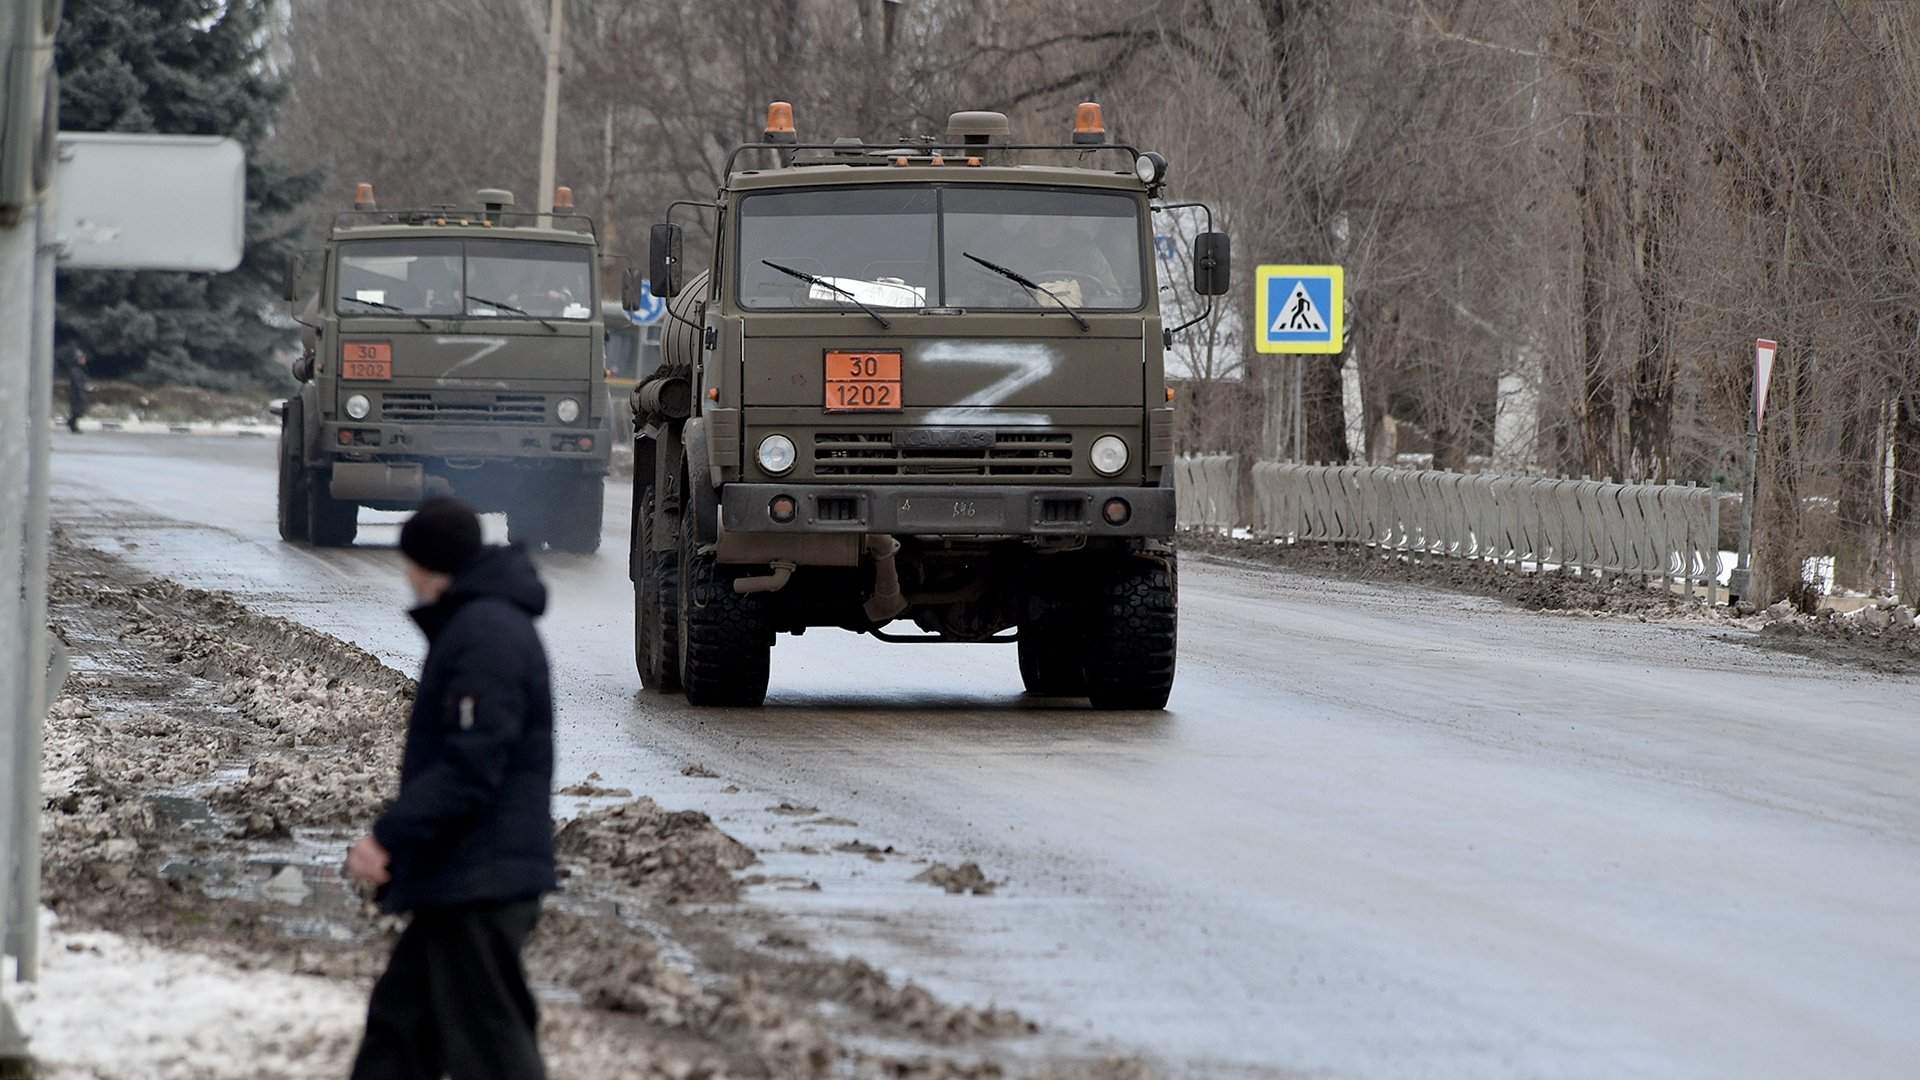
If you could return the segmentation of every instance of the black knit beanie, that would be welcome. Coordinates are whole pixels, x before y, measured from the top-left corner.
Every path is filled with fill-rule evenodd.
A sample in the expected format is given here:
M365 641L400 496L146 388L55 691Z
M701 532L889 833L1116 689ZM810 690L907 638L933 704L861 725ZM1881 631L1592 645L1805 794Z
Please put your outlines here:
M406 557L425 570L452 575L463 569L482 547L481 526L475 511L466 503L458 499L441 496L427 499L401 528L399 546Z

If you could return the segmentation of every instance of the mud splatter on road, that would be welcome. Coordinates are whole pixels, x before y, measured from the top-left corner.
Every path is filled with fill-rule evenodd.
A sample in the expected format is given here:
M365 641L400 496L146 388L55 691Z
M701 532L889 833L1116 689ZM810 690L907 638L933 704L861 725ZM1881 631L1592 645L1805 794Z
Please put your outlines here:
M976 895L990 895L999 883L990 880L976 863L968 862L955 867L936 862L912 878L916 882L922 882L936 886L951 894L970 893Z

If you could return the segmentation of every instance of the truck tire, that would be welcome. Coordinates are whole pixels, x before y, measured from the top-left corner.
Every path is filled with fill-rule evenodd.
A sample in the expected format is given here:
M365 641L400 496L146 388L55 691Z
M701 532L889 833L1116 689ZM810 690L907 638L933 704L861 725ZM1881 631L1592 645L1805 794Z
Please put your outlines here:
M358 503L333 499L328 491L328 476L308 472L306 486L306 516L309 540L315 547L344 547L352 545L357 535Z
M550 504L548 519L549 528L546 540L554 550L574 554L592 554L598 551L602 539L604 512L604 480L598 476L589 476L555 486L560 495Z
M1021 623L1018 629L1019 636L1016 645L1020 672L1027 694L1044 697L1080 697L1088 694L1086 670L1086 637L1076 620L1065 615Z
M1093 706L1102 709L1164 709L1175 675L1177 635L1177 568L1172 554L1163 559L1139 557L1121 560L1100 577L1098 603L1090 629L1086 669L1088 695Z
M309 478L305 465L303 407L298 397L286 402L280 434L277 503L277 520L279 535L285 542L300 542L308 539L307 508L307 490Z
M685 511L680 515L678 641L680 681L690 704L753 707L763 705L769 681L772 635L765 594L735 594L732 585L735 574L721 568L712 554L699 552L694 513Z
M547 533L547 517L545 509L535 506L525 506L506 511L509 544L524 547L532 551L539 551L545 541Z
M653 551L656 502L653 488L647 487L641 503L633 564L635 568L635 659L642 686L667 693L679 689L678 636L678 617L679 567L676 553Z

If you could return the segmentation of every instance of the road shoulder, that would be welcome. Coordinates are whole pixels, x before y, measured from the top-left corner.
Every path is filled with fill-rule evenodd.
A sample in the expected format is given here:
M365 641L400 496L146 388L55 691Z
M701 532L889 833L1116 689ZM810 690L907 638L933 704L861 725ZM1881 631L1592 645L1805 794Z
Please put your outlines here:
M341 852L390 794L413 682L360 650L288 621L259 615L228 597L138 575L116 560L64 540L57 544L52 615L75 659L46 730L45 896L59 921L49 932L52 977L27 1009L51 1035L37 1049L54 1068L101 1076L171 1075L155 1063L171 1053L195 1076L253 1076L270 1054L279 1076L340 1075L357 1039L360 1003L398 928L338 875ZM604 793L558 834L565 886L550 899L527 961L543 1001L543 1031L553 1075L714 1077L852 1075L935 1077L1152 1075L1146 1064L1064 1052L1025 1018L999 1008L950 1003L856 958L832 958L777 916L738 898L758 857L705 818L623 793ZM289 1007L228 1016L218 1039L197 1039L199 1022L229 1007L221 999L153 1023L145 1050L70 1038L118 998L65 993L124 967L185 988L226 979Z

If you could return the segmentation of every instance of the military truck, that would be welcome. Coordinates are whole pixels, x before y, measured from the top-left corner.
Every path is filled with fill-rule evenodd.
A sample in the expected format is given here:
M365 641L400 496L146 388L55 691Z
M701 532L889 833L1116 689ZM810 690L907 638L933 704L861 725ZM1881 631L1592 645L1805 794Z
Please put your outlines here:
M774 636L831 626L893 642L1012 642L1027 691L1050 697L1087 697L1096 708L1164 708L1174 679L1177 612L1171 392L1164 383L1163 352L1179 329L1162 327L1152 225L1168 170L1161 155L1107 142L1098 104L1080 105L1071 143L1013 144L1004 114L956 112L942 135L895 143L799 143L788 104L771 105L765 141L734 149L712 202L676 203L649 236L652 292L670 299L662 366L634 390L637 482L629 566L635 584L636 662L643 685L682 690L693 704L760 705L768 688ZM1194 291L1210 298L1227 290L1231 249L1206 212L1207 230L1193 239ZM712 215L707 270L683 281L684 227L672 217L687 206Z
M353 208L336 216L323 251L299 258L289 270L286 294L302 330L304 351L293 367L299 393L282 404L277 518L282 539L333 548L354 542L359 508L407 511L432 494L456 494L484 512L505 511L513 541L587 554L599 547L612 431L604 368L604 327L596 287L599 249L592 219L573 210L570 191L560 188L553 213L516 212L511 192L485 188L472 208L382 209L365 183L356 189Z

